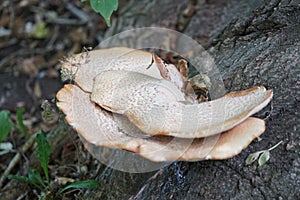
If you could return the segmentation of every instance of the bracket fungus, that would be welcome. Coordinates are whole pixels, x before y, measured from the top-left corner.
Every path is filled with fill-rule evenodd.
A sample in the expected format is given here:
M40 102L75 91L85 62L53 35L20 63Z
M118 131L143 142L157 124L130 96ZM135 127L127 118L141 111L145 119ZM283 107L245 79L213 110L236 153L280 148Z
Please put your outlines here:
M231 92L219 99L199 103L194 101L190 101L184 87L187 80L187 73L182 64L180 67L184 74L180 73L174 65L165 63L157 56L148 52L122 47L116 47L108 49L96 50L75 55L63 63L62 68L70 74L76 84L66 84L57 94L57 105L64 113L69 124L82 136L85 141L94 145L125 150L135 153L154 162L160 162L178 160L192 161L206 159L226 159L236 155L249 145L252 141L263 133L265 129L265 121L250 116L259 111L269 103L273 95L272 90L267 90L262 86L238 92Z

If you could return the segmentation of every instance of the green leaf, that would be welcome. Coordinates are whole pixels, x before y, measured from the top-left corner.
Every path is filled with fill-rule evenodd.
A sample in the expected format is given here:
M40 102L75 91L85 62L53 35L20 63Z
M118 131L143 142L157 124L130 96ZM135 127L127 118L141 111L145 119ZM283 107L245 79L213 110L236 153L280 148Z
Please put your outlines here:
M86 181L81 181L75 182L65 187L59 191L59 194L63 193L66 190L71 188L86 189L97 189L99 186L99 182L95 180L84 180Z
M8 174L8 179L13 179L17 180L21 182L32 184L31 180L27 177L19 175L14 175L10 174L9 176Z
M108 26L110 26L110 17L113 11L117 10L118 6L118 0L90 0L91 6L94 10L95 11L100 13L104 18Z
M42 187L34 182L35 181L30 180L30 178L24 176L18 175L10 175L12 174L8 175L8 179L14 179L19 181L25 183L31 184L40 189L42 189Z
M42 39L46 38L49 32L48 28L46 27L46 23L42 22L39 23L34 25L33 29L31 33L31 36L36 39Z
M30 168L28 173L28 177L31 182L42 187L46 187L45 186L42 179L40 174L37 170Z
M258 162L259 164L259 166L261 166L265 164L270 158L270 152L267 150L263 152L259 158Z
M249 154L249 155L246 160L246 164L249 165L251 164L258 159L259 155L263 152L254 152L256 153Z
M2 142L7 136L10 132L13 125L12 124L9 120L10 118L10 112L5 110L4 110L0 112L0 142Z
M41 165L42 168L45 174L48 183L49 185L49 180L48 167L50 155L51 151L50 146L47 140L46 134L41 130L37 135L36 140L36 141L38 145L38 152Z
M23 115L25 111L26 110L22 107L23 108L19 108L17 111L16 116L17 123L18 125L18 129L19 131L27 136L28 136L28 132L25 125L24 126L23 119Z

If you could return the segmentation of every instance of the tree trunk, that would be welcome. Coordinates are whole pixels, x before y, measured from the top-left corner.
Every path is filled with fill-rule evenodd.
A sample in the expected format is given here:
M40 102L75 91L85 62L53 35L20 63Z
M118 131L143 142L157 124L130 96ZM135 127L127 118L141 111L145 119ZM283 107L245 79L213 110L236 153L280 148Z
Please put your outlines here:
M254 142L238 156L224 161L203 161L191 163L185 162L175 162L157 172L142 174L130 174L106 168L99 178L101 185L100 189L88 195L88 199L231 199L300 199L300 127L299 123L300 113L299 107L300 91L300 0L253 1L239 0L211 0L200 2L175 0L135 1L129 1L120 13L118 20L113 24L106 37L134 27L159 26L181 31L198 41L202 45L212 54L223 79L227 91L240 90L261 85L274 90L274 96L270 117L266 119L267 127L259 142ZM282 140L284 142L271 152L270 160L263 166L245 164L245 160L250 153L269 148ZM195 2L195 11L191 16L183 17L182 13L188 6L192 7ZM264 118L268 113L259 112L258 116Z

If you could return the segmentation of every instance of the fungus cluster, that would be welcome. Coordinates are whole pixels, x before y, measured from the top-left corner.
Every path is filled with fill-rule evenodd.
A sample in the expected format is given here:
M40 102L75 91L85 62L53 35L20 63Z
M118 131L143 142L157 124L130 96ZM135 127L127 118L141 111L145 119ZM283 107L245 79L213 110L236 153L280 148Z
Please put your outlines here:
M87 142L97 146L126 150L137 154L154 162L160 162L178 160L192 161L206 159L227 159L237 154L249 145L252 141L263 133L265 129L265 123L261 118L249 117L267 105L271 99L273 94L271 90L267 90L262 86L242 91L229 93L223 97L212 101L201 102L195 101L196 97L187 92L185 83L189 81L186 76L187 67L185 61L185 68L181 74L173 64L166 64L157 56L148 52L122 47L96 50L79 54L71 57L63 63L62 68L65 76L73 77L75 84L66 84L57 94L57 105L64 113L68 122L81 136Z

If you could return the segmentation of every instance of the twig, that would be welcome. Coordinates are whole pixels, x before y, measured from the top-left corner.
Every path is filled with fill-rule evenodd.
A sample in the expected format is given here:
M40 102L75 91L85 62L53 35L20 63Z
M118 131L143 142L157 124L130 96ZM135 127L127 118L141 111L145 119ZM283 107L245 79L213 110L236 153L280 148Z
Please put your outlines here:
M13 38L7 41L2 42L4 43L0 43L0 49L3 49L14 45L18 43L18 40L15 38ZM1 38L3 35L0 34Z
M13 1L9 1L9 6L10 18L9 29L12 30L14 26L15 20L15 9L14 9L15 7L13 3Z
M46 49L47 49L51 50L53 47L53 45L57 39L59 34L59 26L55 26L54 29L54 34L52 34L51 38L48 43L47 42Z
M277 144L272 147L267 150L270 151L274 149L282 143L283 141L281 139L281 141L277 143Z
M20 151L20 152L17 153L10 162L4 173L2 175L0 179L0 188L2 188L4 180L6 179L8 175L20 160L21 156L21 152L22 154L24 153L32 146L35 140L36 134L36 133L32 135L22 147Z
M41 48L37 48L35 49L21 49L12 53L4 58L0 61L0 69L2 69L5 65L7 63L11 61L14 61L12 62L16 63L17 58L34 54L35 55L40 55L48 53L50 51L49 49Z
M91 19L89 15L80 9L77 8L77 7L70 3L65 0L63 1L65 4L67 9L74 15L79 19L80 19L82 23L86 23L90 21L91 21Z

